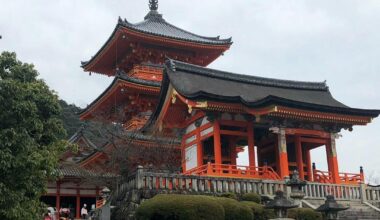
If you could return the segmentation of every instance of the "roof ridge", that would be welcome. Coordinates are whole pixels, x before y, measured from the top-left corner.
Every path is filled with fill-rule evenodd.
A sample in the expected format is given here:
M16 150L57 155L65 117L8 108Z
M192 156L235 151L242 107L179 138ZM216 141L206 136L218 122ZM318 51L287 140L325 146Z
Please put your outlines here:
M167 26L187 34L206 40L218 42L220 45L221 43L228 44L232 44L232 37L228 38L220 39L220 36L212 37L203 36L186 30L182 28L176 26L165 20L162 15L157 12L153 11L154 12L150 11L144 18L144 20L140 22L135 23L131 23L125 19L118 18L118 24L122 25L122 26L131 28L136 30L139 31L151 34L156 35L172 38L176 39L185 40L180 37L168 36L167 35L154 33L153 31L143 30L138 26L145 24L149 22L154 23L159 23ZM203 42L200 40L192 40L192 41L200 43L206 43L208 42Z
M310 90L317 90L328 91L328 86L326 85L326 81L322 82L299 81L293 80L288 80L272 78L241 74L224 71L203 67L196 65L183 62L171 59L167 59L169 60L165 63L167 67L174 71L180 69L190 71L195 73L208 76L216 78L226 79L241 82L275 87L292 88Z

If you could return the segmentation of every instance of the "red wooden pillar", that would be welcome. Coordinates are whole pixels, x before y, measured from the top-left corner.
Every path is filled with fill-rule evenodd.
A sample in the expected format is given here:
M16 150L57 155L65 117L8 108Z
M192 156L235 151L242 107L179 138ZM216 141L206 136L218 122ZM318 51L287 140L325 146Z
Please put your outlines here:
M335 134L331 134L331 136L329 140L326 145L326 150L328 165L329 172L331 173L332 182L338 184L342 181L340 181L339 172L338 163L336 151L336 139L335 141L336 136Z
M220 126L219 121L215 120L214 123L214 152L215 164L219 164L218 165L222 164L221 146Z
M281 128L280 128L277 135L278 135L277 149L278 155L277 167L279 168L278 171L281 178L289 177L289 171L288 158L287 151L286 138L285 129Z
M201 139L200 128L198 127L197 126L196 131L197 148L197 166L199 167L203 165L203 149Z
M186 172L186 159L185 144L185 138L183 138L181 142L181 150L182 166L182 172Z
M248 148L249 162L249 166L253 167L256 166L255 155L254 144L255 146L254 139L254 133L253 124L252 122L248 122L247 125L248 144Z
M80 215L80 208L81 210L80 203L80 192L79 185L77 185L76 194L76 217L78 220L81 216Z
M307 167L308 181L313 181L313 177L312 168L311 158L310 149L306 149L308 150L305 150L306 160Z
M303 180L305 179L304 171L304 167L302 151L302 145L301 140L299 135L295 135L295 143L296 153L297 167L299 174L300 179Z
M230 156L231 164L233 165L237 165L237 156L236 145L236 141L233 137L229 137L229 141L230 153L231 151Z
M59 217L59 211L61 207L60 206L60 183L58 180L56 183L56 210L58 214L58 219Z

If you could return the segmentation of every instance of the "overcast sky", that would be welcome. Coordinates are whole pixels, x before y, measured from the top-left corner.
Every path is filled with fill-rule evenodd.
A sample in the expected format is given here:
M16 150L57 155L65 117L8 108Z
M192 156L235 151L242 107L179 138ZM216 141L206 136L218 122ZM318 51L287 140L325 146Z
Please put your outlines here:
M172 24L201 35L228 37L232 36L234 43L228 52L209 66L219 69L246 74L285 79L313 81L322 81L326 80L334 97L349 106L360 108L380 109L380 1L350 1L346 0L336 1L315 1L227 0L193 0L189 1L167 0L159 0L159 12ZM108 38L116 25L118 16L133 22L140 22L148 11L147 0L30 0L0 0L0 42L0 50L15 51L21 61L34 63L42 79L66 101L84 107L96 98L110 83L112 78L94 74L90 76L80 68L80 61L85 61L95 54ZM338 158L341 171L358 173L360 165L364 166L367 176L375 172L380 177L380 120L377 119L366 127L354 127L354 132L342 132L343 137L337 141ZM326 169L326 155L324 149L313 150L312 160L316 162L318 168Z

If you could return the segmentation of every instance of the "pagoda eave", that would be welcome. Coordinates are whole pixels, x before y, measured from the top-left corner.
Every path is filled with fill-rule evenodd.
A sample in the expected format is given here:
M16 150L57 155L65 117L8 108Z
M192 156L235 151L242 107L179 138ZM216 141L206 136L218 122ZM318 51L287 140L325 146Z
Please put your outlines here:
M136 92L153 96L158 96L160 89L159 82L150 81L138 79L128 78L123 78L117 77L104 92L85 109L80 113L80 120L88 120L93 118L97 115L96 112L101 112L108 108L112 107L112 104L110 107L109 103L113 103L117 100L115 98L122 99L128 98L128 94L132 92ZM145 84L140 83L144 82Z
M100 50L87 62L82 62L82 68L87 72L93 72L110 76L114 76L118 65L122 63L127 54L136 54L145 46L139 46L142 44L155 45L163 47L165 44L167 48L174 48L186 51L190 55L183 55L192 59L201 61L195 61L199 64L206 66L216 59L227 50L228 50L232 42L224 44L217 44L217 45L193 42L176 39L139 32L135 30L132 30L122 25L118 24L115 28L112 34ZM171 55L166 52L164 47L162 50L162 56L158 58L164 63L165 57ZM202 58L197 58L197 56L202 56ZM194 54L198 54L194 58ZM177 59L179 57L171 57ZM129 71L127 68L125 71ZM208 55L201 55L206 54Z

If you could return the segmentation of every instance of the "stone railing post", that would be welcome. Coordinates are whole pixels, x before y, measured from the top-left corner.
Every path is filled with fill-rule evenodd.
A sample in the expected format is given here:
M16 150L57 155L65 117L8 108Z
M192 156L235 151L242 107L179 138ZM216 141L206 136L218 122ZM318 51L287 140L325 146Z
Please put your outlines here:
M360 185L360 195L361 201L362 203L367 202L366 186L367 185L363 182L361 182Z
M365 182L364 177L364 173L363 168L364 167L360 166L360 177L361 181L360 179L361 183L364 183Z
M143 188L143 177L142 175L144 170L142 169L144 169L142 165L141 167L140 164L137 168L136 174L135 179L136 177L136 188L139 189Z

